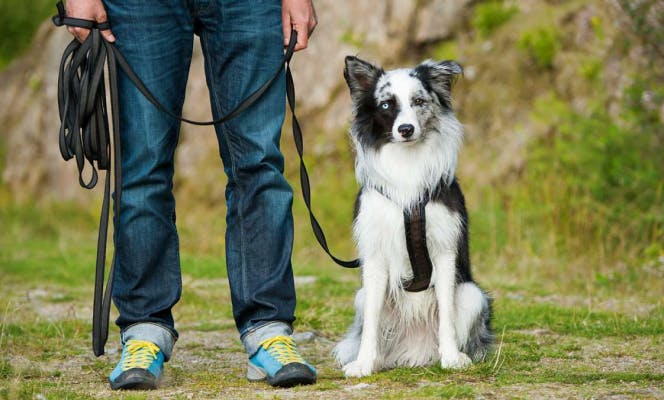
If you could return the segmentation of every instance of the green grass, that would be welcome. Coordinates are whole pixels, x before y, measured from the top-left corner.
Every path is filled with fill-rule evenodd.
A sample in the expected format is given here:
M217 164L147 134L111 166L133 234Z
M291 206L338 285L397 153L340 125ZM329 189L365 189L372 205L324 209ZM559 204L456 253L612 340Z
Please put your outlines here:
M107 389L106 376L117 359L117 328L113 327L107 350L112 353L95 359L90 350L90 310L95 227L88 212L71 212L61 222L56 213L29 207L3 208L0 214L6 230L0 231L2 280L12 285L0 301L0 399L44 398L51 399L85 399L100 396L120 399L166 397L170 398L213 397L222 393L233 398L279 397L283 394L290 398L446 398L505 397L505 391L517 389L520 397L530 398L539 394L542 383L555 394L564 395L573 387L582 396L595 397L621 390L628 396L637 396L638 390L658 390L664 379L660 366L664 363L661 347L664 343L664 312L661 306L640 303L647 311L636 313L584 306L563 306L544 289L529 290L527 286L512 283L504 284L487 274L483 281L494 293L496 349L486 360L463 371L448 371L436 366L424 368L399 368L378 373L364 379L345 379L330 357L331 346L346 330L353 317L352 300L359 283L357 272L329 266L296 263L296 276L315 276L315 281L298 285L297 331L316 331L319 339L300 346L307 357L319 367L320 379L315 386L275 392L261 384L248 384L244 377L245 360L230 313L230 301L222 259L208 255L184 254L182 258L185 271L183 296L175 311L181 336L173 359L167 366L166 380L158 393L114 394ZM578 295L564 285L559 285L555 295L561 298ZM628 300L620 291L605 297L592 298L599 304L609 297L614 301ZM56 262L49 268L43 268L45 259ZM55 307L52 312L44 313L44 305ZM73 314L66 309L81 309Z

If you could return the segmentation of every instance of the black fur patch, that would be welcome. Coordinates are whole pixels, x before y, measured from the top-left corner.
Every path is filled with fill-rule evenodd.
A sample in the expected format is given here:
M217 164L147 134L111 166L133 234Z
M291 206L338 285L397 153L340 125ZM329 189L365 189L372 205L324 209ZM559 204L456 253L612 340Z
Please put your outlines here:
M424 63L419 65L411 72L411 76L418 78L429 93L436 96L444 109L450 111L452 110L451 95L451 91L457 75L462 73L462 69L456 62L450 61L445 61L438 63Z

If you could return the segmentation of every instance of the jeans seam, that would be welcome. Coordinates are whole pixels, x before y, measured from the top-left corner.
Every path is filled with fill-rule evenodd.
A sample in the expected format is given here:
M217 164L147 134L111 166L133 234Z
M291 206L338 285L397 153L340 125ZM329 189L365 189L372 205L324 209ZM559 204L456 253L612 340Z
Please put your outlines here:
M173 151L171 157L173 172L173 174L170 179L170 191L173 197L173 205L171 217L171 222L173 226L173 232L175 236L175 252L176 260L178 260L179 269L180 273L178 274L179 282L178 281L179 292L177 297L180 298L182 291L182 272L181 266L179 234L178 233L176 219L176 201L174 193L173 195L174 185L175 161L175 154L179 142L180 132L180 126L178 125L176 129L176 133L174 139ZM186 88L181 91L178 107L181 115L184 108L184 103L186 95ZM189 67L187 70L191 67L191 60L193 52L193 47L188 60ZM185 77L185 82L189 78ZM175 122L179 122L173 118Z

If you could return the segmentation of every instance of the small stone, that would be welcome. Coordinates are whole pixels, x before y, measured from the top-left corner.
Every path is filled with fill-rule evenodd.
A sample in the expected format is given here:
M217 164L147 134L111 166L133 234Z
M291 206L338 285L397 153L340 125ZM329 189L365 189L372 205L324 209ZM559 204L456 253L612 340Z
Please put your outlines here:
M295 333L293 336L294 340L299 343L303 343L310 342L316 339L316 335L317 336L314 332L310 331L305 331L307 332L303 332Z

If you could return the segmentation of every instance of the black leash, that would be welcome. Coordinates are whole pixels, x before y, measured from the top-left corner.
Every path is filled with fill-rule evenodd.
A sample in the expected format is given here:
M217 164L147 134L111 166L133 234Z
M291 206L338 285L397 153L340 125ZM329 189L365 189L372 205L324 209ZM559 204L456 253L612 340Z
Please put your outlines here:
M114 208L114 224L118 226L121 196L121 164L117 82L118 66L138 89L157 109L178 120L196 125L212 125L228 121L254 104L280 75L285 63L287 97L292 116L293 135L300 161L300 177L303 197L309 212L311 224L317 240L326 253L339 265L348 268L355 268L360 265L359 260L344 261L334 256L329 249L324 233L311 209L310 183L303 157L303 141L301 129L295 114L295 92L290 63L297 40L297 33L294 29L282 62L268 81L241 102L228 114L215 120L203 122L191 120L175 114L160 104L143 83L117 48L102 38L99 31L110 29L110 23L67 17L63 3L59 2L57 6L58 14L52 18L56 27L65 25L90 29L90 36L82 43L75 39L66 47L60 64L58 84L58 103L60 120L59 143L61 153L65 161L75 157L79 173L79 182L84 188L91 189L98 183L98 170L107 170L98 237L93 310L93 351L96 356L102 355L107 341L114 268L114 260L112 261L105 289L105 262L110 200L110 168L113 163L115 199ZM111 159L111 144L104 81L104 65L107 65L113 126L113 159ZM92 176L86 181L83 177L86 164L90 166Z

